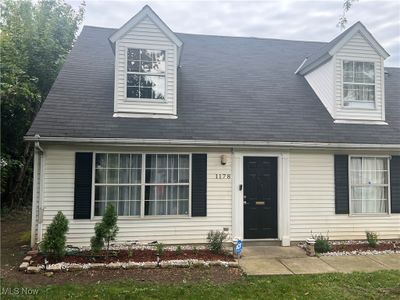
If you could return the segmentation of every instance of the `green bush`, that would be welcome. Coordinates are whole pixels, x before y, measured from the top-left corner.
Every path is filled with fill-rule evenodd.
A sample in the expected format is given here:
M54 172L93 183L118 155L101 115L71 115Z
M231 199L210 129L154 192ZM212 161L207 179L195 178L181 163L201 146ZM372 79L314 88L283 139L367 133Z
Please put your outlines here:
M164 251L164 245L161 243L157 243L156 246L156 254L161 257L163 255Z
M223 248L223 243L227 237L227 235L225 232L216 230L218 231L210 231L207 236L207 242L209 250L214 253L221 253Z
M69 228L67 219L60 210L54 218L53 217L52 223L48 226L42 242L40 246L41 250L50 256L59 259L65 256L66 236L66 232L67 234Z
M91 247L92 251L96 253L100 252L102 248L106 245L106 257L108 258L110 242L115 240L117 234L119 229L117 225L117 218L118 220L117 214L113 205L109 204L108 205L100 223L95 224L95 235L91 239Z
M315 239L315 243L314 248L315 248L315 252L320 253L325 253L330 251L331 249L331 247L329 243L329 239L328 234L326 237L321 234L317 234L319 235L312 235L312 238Z
M370 231L366 231L366 236L369 246L375 248L377 246L378 242L378 237L377 233Z
M183 251L180 245L177 246L175 251L177 255L181 255Z

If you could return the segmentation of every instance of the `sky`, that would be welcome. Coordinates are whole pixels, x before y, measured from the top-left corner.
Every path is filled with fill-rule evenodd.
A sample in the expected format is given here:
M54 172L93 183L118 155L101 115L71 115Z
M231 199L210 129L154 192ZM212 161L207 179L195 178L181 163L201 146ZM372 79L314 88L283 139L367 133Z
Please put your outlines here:
M171 29L176 32L202 34L286 39L293 40L322 41L327 42L331 40L341 32L337 24L343 12L343 0L324 0L320 1L304 0L260 0L240 1L236 0L224 1L211 0L195 1L190 0L168 1L97 0L86 0L86 13L84 21L84 25L119 28L139 11L147 3ZM348 27L358 21L362 22L391 56L385 62L385 66L400 67L400 0L357 0L346 15L348 20ZM81 0L64 0L76 8Z

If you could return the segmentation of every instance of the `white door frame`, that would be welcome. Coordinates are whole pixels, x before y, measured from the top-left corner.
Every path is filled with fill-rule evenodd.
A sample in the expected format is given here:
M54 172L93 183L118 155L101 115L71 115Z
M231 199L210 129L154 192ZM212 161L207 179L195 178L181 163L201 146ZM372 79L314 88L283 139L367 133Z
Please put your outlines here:
M283 246L290 246L290 222L289 191L289 154L288 152L256 151L242 151L233 149L232 162L232 171L233 175L232 190L232 237L242 239L244 238L244 216L243 193L244 189L243 172L243 158L247 156L268 157L277 157L277 161L278 203L278 238L281 242ZM239 189L241 185L243 189Z

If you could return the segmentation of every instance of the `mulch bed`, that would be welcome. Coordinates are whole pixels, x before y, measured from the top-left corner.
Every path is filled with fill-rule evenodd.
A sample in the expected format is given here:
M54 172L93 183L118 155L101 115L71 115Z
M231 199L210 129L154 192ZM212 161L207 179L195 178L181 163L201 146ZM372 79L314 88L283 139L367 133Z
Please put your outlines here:
M148 249L132 249L131 251L125 250L120 250L116 251L110 250L110 255L106 260L106 252L103 251L95 255L89 251L82 251L73 255L66 255L63 259L59 260L52 258L48 258L49 264L54 264L59 262L83 264L88 263L100 263L123 262L156 262L157 258L156 251ZM219 254L215 254L208 250L184 250L180 253L172 251L165 250L160 258L161 261L174 260L183 260L194 259L208 261L234 261L234 257L230 254L225 253ZM32 265L39 265L44 264L45 257L40 254L32 258Z
M400 242L379 242L375 248L374 247L370 247L368 243L351 243L335 244L331 244L331 248L330 252L342 252L363 251L380 251L395 250L400 252Z

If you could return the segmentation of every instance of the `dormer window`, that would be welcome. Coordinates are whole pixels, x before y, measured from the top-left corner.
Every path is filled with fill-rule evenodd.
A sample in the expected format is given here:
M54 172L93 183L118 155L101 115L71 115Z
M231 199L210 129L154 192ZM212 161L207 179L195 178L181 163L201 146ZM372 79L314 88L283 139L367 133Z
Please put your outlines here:
M145 49L127 48L127 84L126 95L128 99L153 100L165 100L165 72L166 68L165 63L165 50L151 50Z
M343 107L375 109L375 67L373 62L348 61L344 59L343 64Z

